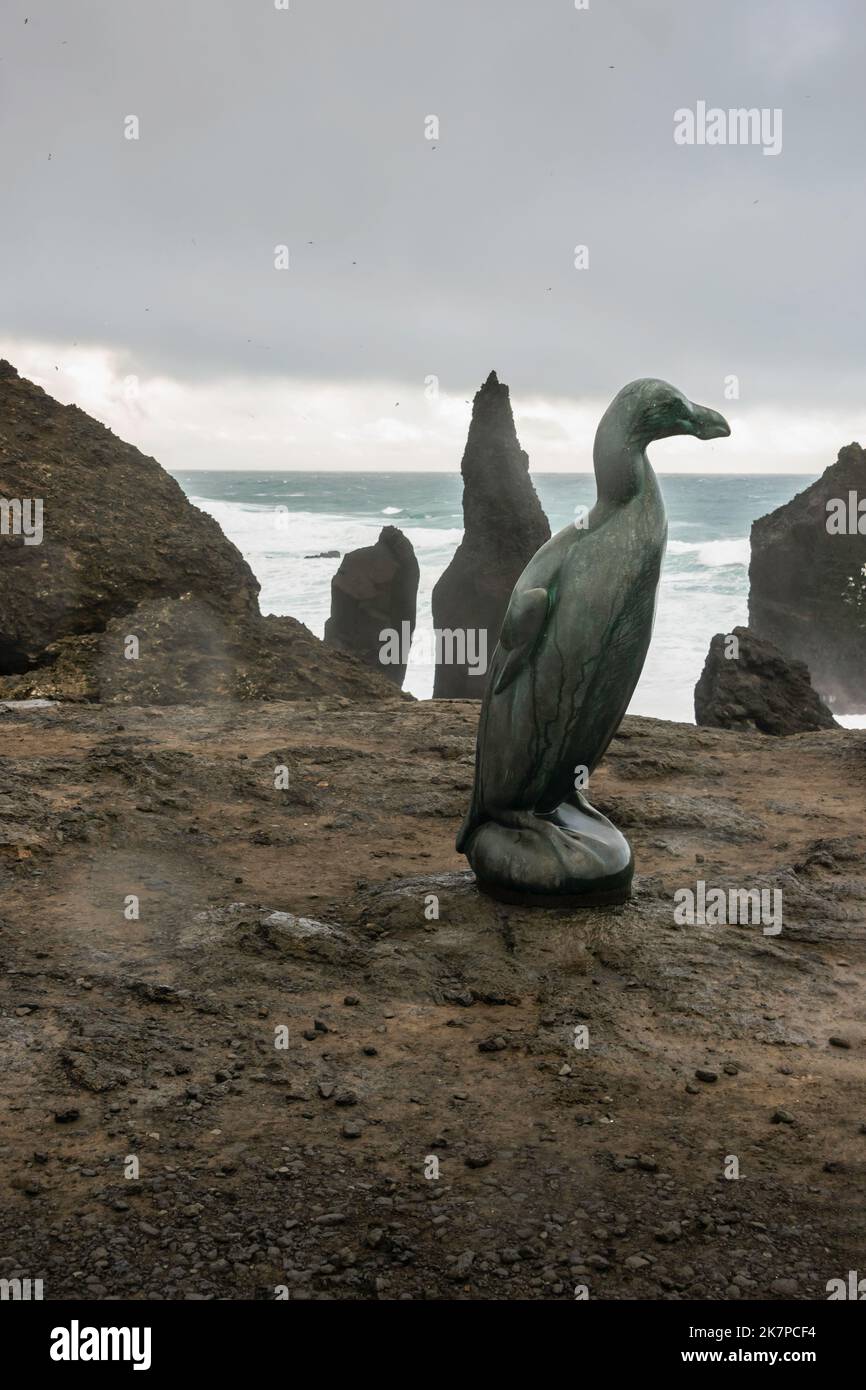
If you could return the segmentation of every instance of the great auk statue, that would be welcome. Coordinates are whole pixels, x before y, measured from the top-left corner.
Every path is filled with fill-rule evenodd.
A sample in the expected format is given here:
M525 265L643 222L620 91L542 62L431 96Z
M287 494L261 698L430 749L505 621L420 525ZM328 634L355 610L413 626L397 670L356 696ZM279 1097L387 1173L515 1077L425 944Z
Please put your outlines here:
M659 379L639 379L625 386L612 401L598 425L593 452L598 501L590 512L555 535L535 553L515 585L502 627L479 720L472 802L457 840L457 849L467 856L481 889L505 900L543 906L596 905L626 901L631 889L634 856L626 839L584 796L581 789L603 756L624 715L641 672L651 638L659 578L667 537L666 513L659 486L645 451L652 441L684 433L706 441L731 433L722 414L689 401L678 389Z

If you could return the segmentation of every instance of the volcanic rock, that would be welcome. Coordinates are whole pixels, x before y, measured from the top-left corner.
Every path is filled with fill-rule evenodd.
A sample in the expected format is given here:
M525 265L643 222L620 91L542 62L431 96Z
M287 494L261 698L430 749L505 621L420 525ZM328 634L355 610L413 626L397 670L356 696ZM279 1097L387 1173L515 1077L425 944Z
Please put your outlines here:
M527 454L521 449L515 429L508 388L492 372L475 397L466 447L462 458L464 534L458 549L433 590L433 621L435 630L462 633L468 647L467 632L486 633L486 664L488 669L514 584L532 556L550 537L550 528L531 481ZM484 673L472 674L468 661L449 659L462 654L442 641L442 660L437 661L433 693L436 698L482 698L486 681Z
M713 637L702 674L695 688L695 715L697 724L717 728L757 730L769 735L789 735L813 730L837 727L830 711L812 687L807 666L802 662L789 659L770 642L759 637L748 628L736 627L731 634L717 634ZM737 654L725 655L729 648Z
M866 454L858 443L841 448L837 460L817 481L785 505L752 523L751 541L749 626L755 633L777 644L785 653L807 664L815 687L835 712L860 714L866 707ZM844 508L847 524L839 531L836 514Z
M113 617L127 612L143 601L192 593L230 621L256 615L259 584L237 548L223 534L216 521L190 504L178 483L156 461L123 441L75 406L63 406L4 361L0 365L0 498L42 501L44 534L41 543L29 544L21 534L0 534L0 673L23 672L37 663L48 645L70 635L101 631Z
M384 640L380 634L386 630L394 631L403 639L405 622L409 639L402 643L401 654L408 655L408 648L415 625L419 568L411 542L397 527L387 526L381 530L377 543L346 554L331 583L331 614L325 626L325 643L354 655L366 664L380 671L397 686L402 686L407 664L384 664L379 660Z
M366 669L352 657L328 648L294 617L257 614L242 623L231 622L201 600L189 595L141 603L128 613L110 620L103 632L64 638L46 649L42 666L22 674L0 678L0 699L46 699L131 705L163 705L204 703L223 700L289 700L330 695L362 700L395 698L394 686L382 675Z
M866 730L831 729L784 739L627 716L593 777L593 800L626 808L638 871L632 903L563 913L500 904L480 892L453 845L471 780L478 703L404 700L385 682L393 698L364 708L338 699L146 708L71 704L0 710L3 758L0 826L26 826L43 844L0 843L0 1038L4 1050L0 1275L44 1277L46 1298L81 1298L82 1271L95 1270L106 1297L259 1301L286 1283L293 1298L348 1302L368 1298L381 1278L386 1299L572 1300L577 1272L603 1299L764 1299L779 1271L796 1278L803 1300L826 1299L828 1276L862 1267L866 1214L858 1183L866 1058L861 1003L866 982L866 829L862 822ZM674 903L701 855L707 887L784 892L784 931L765 936L758 922L673 929ZM748 1180L726 1183L707 1140L744 1135ZM142 1150L141 1181L124 1181L123 1157ZM719 1071L718 1082L684 1090L697 1066ZM447 815L416 811L433 794L454 801ZM141 894L140 922L129 923L122 909L126 893ZM589 1023L590 1053L574 1051L575 1023ZM764 826L753 838L732 837L730 824ZM479 1051L479 1040L502 1036L508 1050ZM287 765L288 787L275 785L274 764ZM352 808L352 825L335 827L331 817ZM364 1127L360 1137L342 1137L344 1122ZM842 1160L847 1179L822 1170ZM439 916L424 920L433 893Z
M7 504L0 512L0 699L40 699L135 704L178 704L230 699L298 699L309 695L391 700L394 684L344 654L329 649L294 618L260 615L257 598L259 585L247 563L211 517L191 505L179 485L152 459L122 441L75 406L63 406L0 361L0 500ZM31 523L42 505L42 535L16 533L14 504L26 502Z

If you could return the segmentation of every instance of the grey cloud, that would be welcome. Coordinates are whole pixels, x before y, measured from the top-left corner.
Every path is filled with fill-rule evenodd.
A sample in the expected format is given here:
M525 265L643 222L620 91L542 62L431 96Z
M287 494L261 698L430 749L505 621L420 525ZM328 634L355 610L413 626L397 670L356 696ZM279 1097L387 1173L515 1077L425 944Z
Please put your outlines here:
M633 375L670 376L698 399L719 400L724 376L738 374L743 403L860 404L866 353L860 310L864 296L864 10L860 0L778 1L622 0L577 12L569 0L292 0L288 13L248 0L89 0L6 0L0 27L0 175L5 190L0 295L7 334L116 346L144 367L194 379L229 372L348 380L439 376L444 388L470 392L492 366L524 394L605 395ZM710 105L782 108L784 141L777 159L754 147L680 148L673 141L673 112L702 98ZM142 122L139 142L123 139L123 118L133 112ZM273 270L273 246L290 246L291 270ZM590 246L590 270L572 267L577 242ZM424 140L424 117L440 118L440 139Z

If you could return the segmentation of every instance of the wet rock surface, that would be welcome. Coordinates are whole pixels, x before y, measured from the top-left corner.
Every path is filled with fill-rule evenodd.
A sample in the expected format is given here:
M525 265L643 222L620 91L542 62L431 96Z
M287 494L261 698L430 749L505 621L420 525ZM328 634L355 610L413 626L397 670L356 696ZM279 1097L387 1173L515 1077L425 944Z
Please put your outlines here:
M866 496L866 452L854 442L840 450L837 459L816 482L775 511L753 522L751 533L749 627L759 636L770 640L788 656L807 664L814 687L836 713L861 713L866 705L866 517L857 510Z
M283 1288L292 1299L572 1298L579 1283L595 1298L826 1298L826 1282L858 1267L863 1248L866 881L862 820L866 733L836 729L783 740L628 718L593 780L593 798L629 812L638 873L633 901L615 910L534 913L481 897L452 843L470 787L477 704L398 703L361 708L327 699L237 706L0 708L0 1052L7 1100L0 1114L0 1277L42 1277L50 1297L273 1298ZM758 925L686 926L674 922L673 893L700 880L719 886L782 888L784 930L770 937ZM738 1157L740 1178L724 1177L729 1155ZM274 787L275 765L288 768L288 784ZM134 1155L140 1176L123 1176Z
M743 627L737 627L729 634L716 634L712 639L702 674L695 688L695 717L698 725L719 728L756 730L767 735L782 736L836 726L836 721L811 684L808 667L804 663L788 658L770 642Z

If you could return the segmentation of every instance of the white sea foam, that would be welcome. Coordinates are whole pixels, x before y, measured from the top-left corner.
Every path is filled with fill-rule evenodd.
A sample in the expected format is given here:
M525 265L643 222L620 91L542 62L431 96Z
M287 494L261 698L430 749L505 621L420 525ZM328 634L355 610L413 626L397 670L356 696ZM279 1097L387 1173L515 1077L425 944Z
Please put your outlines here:
M722 539L700 542L687 542L673 539L668 542L668 552L673 555L694 555L698 564L708 567L720 567L732 565L743 565L748 566L750 557L750 544L749 537L732 539Z
M686 722L694 721L693 694L713 635L747 622L749 540L741 537L689 542L671 538L663 574L655 632L646 663L630 712ZM382 526L382 514L395 515L402 509L377 509L367 514L289 510L247 502L216 501L196 494L190 500L215 517L228 537L239 547L262 585L260 600L263 612L293 615L321 637L330 608L331 581L340 561L336 558L305 558L327 550L347 551L375 543ZM437 514L426 509L407 515L401 528L415 548L420 570L417 627L419 637L408 665L406 688L420 699L432 695L434 673L422 634L432 632L432 590L462 538L462 527L426 525L425 520L460 520L450 508ZM854 728L866 724L866 716L843 716L838 721ZM307 494L283 494L282 506Z

